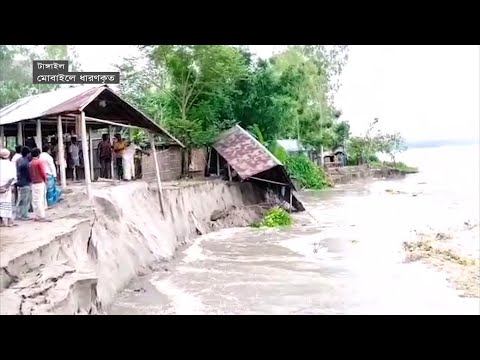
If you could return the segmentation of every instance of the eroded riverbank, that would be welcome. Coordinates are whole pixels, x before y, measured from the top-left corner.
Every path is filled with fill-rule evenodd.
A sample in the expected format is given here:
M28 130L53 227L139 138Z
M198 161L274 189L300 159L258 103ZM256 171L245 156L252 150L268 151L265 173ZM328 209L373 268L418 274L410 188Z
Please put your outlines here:
M432 224L425 209L432 206L428 191L412 190L412 184L419 185L416 177L397 181L378 181L343 186L327 192L305 192L301 197L309 212L295 215L296 224L292 228L283 230L240 228L223 230L200 237L179 253L175 260L157 266L157 270L134 281L114 302L108 314L480 314L478 298L463 299L460 292L451 286L442 272L420 263L406 263L402 243L415 236L415 228L422 224ZM436 218L444 216L450 217L450 208L445 208L446 212L436 214ZM385 190L398 187L399 194L392 194Z

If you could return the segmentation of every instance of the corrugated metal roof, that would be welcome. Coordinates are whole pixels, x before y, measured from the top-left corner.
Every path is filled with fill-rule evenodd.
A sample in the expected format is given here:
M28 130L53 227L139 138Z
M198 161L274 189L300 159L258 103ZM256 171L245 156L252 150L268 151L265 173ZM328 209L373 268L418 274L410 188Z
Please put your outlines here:
M57 90L51 92L43 93L22 98L11 104L0 109L0 125L4 125L26 120L39 118L45 116L66 112L72 112L77 111L89 103L86 103L91 96L96 93L104 90L107 86L101 85L96 87L86 86L81 86Z
M220 154L235 170L242 179L245 179L273 168L278 165L282 166L281 162L257 140L249 133L238 125L220 134L213 146Z
M111 92L116 100L124 104L124 109L128 110L132 118L132 122L135 121L143 127L152 130L164 133L182 147L185 147L181 142L139 110L121 98L106 85L84 86L86 85L62 89L21 98L15 102L0 109L0 125L4 125L16 123L22 121L41 118L61 114L73 113L83 111L96 98L105 91ZM88 111L86 111L86 116L89 116Z

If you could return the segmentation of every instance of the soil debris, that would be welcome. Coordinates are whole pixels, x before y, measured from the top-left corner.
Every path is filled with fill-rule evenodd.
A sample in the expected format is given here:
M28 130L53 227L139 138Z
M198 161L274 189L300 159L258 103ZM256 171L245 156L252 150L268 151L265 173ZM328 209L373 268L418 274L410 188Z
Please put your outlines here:
M462 292L464 297L480 297L480 272L478 259L461 255L454 250L445 246L445 242L452 239L452 235L439 232L429 236L421 233L416 241L404 242L403 246L406 253L406 262L421 261L425 262L446 273L448 279L455 287Z

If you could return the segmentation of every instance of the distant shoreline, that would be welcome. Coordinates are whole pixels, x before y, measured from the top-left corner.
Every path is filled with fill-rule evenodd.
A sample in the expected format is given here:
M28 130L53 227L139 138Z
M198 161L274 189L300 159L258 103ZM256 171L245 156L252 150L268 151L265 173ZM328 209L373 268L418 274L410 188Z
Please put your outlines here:
M412 149L415 148L429 148L449 146L458 146L475 145L480 144L480 139L472 140L437 140L417 141L407 142L407 146Z

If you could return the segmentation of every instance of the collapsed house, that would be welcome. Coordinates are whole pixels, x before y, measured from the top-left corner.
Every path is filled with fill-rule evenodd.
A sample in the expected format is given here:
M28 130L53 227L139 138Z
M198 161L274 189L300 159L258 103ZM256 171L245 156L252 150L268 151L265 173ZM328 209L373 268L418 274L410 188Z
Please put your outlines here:
M285 168L281 162L264 146L247 131L238 125L220 134L212 146L208 156L207 175L214 174L218 176L222 176L230 181L250 181L255 182L259 186L272 191L278 196L289 204L295 211L305 211L303 205L297 198L294 193L296 189L293 183L287 173Z

